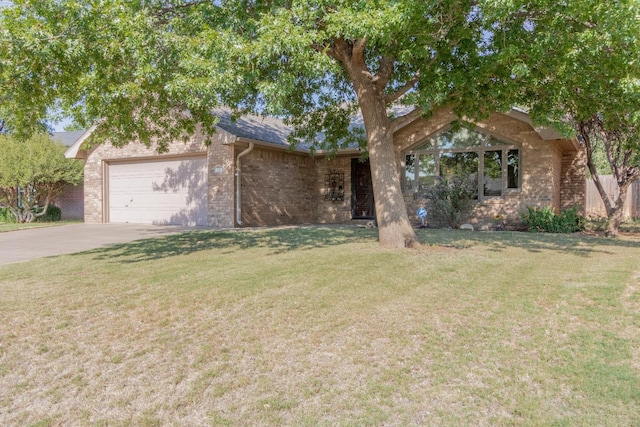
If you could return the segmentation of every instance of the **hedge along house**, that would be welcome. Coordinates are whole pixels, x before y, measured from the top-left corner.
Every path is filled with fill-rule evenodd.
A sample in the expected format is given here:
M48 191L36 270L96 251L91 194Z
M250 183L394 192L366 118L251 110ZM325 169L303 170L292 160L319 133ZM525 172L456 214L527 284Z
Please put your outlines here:
M372 183L368 162L360 160L361 154L357 148L342 150L333 157L318 151L312 156L309 147L301 146L291 149L286 139L291 130L276 118L248 116L232 121L227 111L217 111L220 120L212 142L207 148L198 134L186 142L171 143L167 153L159 154L152 148L133 142L119 149L106 143L86 150L82 139L67 150L67 156L85 160L84 215L86 223L121 222L218 227L257 226L315 223L342 223L354 220L375 218ZM478 195L474 210L467 220L482 228L490 226L497 214L512 226L520 225L520 214L529 206L549 206L560 210L573 205L583 205L585 196L584 159L577 141L564 139L549 129L535 130L525 114L515 110L507 114L495 114L487 120L454 132L450 124L458 119L449 109L437 111L429 120L418 119L396 132L396 141L404 141L397 151L399 171L404 178L405 199L409 213L418 223L415 211L425 204L422 190L438 176L447 176L456 168L476 177Z

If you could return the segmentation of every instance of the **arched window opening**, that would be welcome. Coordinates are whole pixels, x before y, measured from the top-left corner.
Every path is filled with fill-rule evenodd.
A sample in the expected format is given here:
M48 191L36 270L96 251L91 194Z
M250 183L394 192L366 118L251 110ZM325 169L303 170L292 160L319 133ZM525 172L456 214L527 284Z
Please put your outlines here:
M477 187L476 199L481 200L494 197L503 197L509 192L518 191L521 186L520 166L521 158L519 146L465 126L454 128L448 128L406 153L405 160L404 188L406 192L412 192L419 198L424 196L426 189L431 187L439 179L463 178Z

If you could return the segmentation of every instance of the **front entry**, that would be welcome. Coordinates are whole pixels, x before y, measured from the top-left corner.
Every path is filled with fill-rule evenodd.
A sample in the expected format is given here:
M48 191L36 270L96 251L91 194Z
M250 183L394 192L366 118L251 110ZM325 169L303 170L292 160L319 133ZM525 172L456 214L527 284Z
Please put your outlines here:
M352 210L352 219L375 219L375 210L373 188L371 175L370 164L368 160L362 162L358 159L351 159L352 185L352 198L351 202Z

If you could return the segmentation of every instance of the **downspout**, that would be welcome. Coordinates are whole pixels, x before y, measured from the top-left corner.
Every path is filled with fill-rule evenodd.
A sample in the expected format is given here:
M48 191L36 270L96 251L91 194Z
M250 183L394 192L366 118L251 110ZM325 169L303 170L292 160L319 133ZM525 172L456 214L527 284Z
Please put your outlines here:
M243 225L241 218L241 158L249 153L253 150L254 146L254 142L249 142L249 147L243 151L239 154L236 159L236 202L236 221L239 226Z

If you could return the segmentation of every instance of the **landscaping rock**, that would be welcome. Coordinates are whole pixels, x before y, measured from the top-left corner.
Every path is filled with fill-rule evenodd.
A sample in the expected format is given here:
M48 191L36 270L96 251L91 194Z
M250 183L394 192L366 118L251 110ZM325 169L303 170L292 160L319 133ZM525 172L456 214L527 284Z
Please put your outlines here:
M469 224L463 224L459 227L461 231L462 230L468 230L473 231L474 229L473 225Z

